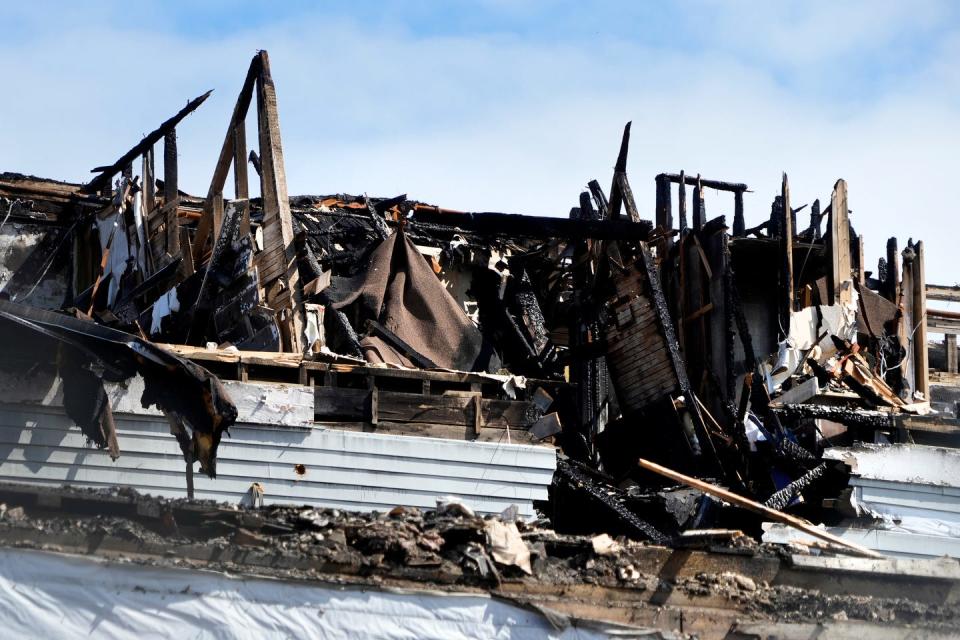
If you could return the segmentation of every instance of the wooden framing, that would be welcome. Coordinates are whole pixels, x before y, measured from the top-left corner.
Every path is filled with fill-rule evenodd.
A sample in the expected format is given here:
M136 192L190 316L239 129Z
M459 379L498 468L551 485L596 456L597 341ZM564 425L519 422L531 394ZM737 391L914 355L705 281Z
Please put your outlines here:
M250 228L249 215L245 121L253 96L256 91L261 191L263 206L263 250L254 256L253 265L258 271L262 302L273 309L282 339L283 351L299 353L303 347L304 314L291 215L286 183L275 86L272 79L267 51L260 51L252 60L232 115L208 191L193 247L193 259L199 264L207 253L209 240L216 237L227 174L233 167L235 195L241 208L241 232Z

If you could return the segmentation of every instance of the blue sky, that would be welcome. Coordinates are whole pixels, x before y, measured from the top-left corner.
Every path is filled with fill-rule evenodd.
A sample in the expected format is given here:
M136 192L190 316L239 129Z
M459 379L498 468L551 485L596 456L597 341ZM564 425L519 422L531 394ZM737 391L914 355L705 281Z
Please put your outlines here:
M212 99L180 126L181 181L186 190L204 194L248 60L260 47L269 50L277 87L290 193L401 194L459 209L565 215L589 179L608 183L623 123L634 120L629 174L642 212L652 217L655 173L681 170L750 184L746 202L748 224L766 217L782 171L789 172L794 203L827 198L835 178L847 178L855 228L866 236L868 264L875 264L890 233L924 239L928 254L928 280L951 284L960 281L960 266L954 265L954 187L960 143L960 2L562 2L489 0L485 2L110 2L94 0L83 3L4 3L0 8L0 56L5 88L0 104L0 169L71 180L86 180L89 168L110 162L195 95L214 88ZM708 215L730 214L733 206L724 195L707 193Z

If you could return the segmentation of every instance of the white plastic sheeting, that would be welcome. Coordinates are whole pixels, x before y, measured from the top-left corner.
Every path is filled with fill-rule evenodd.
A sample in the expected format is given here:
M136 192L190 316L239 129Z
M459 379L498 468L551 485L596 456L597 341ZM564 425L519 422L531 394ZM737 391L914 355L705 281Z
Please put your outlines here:
M787 339L778 344L778 352L772 363L768 363L768 391L773 391L800 368L808 356L823 364L838 351L832 340L832 335L851 342L856 342L857 328L856 315L859 295L854 288L852 281L846 281L840 285L844 294L841 299L849 298L850 302L804 308L791 313Z
M194 638L314 638L407 640L508 639L589 639L610 637L607 631L622 637L647 636L641 631L593 623L587 626L560 616L551 616L552 623L540 613L481 595L453 595L427 592L403 593L261 579L244 579L211 572L160 568L105 562L85 557L7 549L0 552L0 636L26 638Z

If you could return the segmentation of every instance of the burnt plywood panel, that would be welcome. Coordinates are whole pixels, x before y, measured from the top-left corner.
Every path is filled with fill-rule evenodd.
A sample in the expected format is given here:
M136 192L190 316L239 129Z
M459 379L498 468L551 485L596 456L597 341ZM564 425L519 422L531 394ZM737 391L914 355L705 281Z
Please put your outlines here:
M608 364L617 394L623 409L628 412L636 411L676 391L680 384L672 358L673 345L668 340L654 288L651 284L647 261L640 261L616 278L618 298L610 305L611 319L606 331Z

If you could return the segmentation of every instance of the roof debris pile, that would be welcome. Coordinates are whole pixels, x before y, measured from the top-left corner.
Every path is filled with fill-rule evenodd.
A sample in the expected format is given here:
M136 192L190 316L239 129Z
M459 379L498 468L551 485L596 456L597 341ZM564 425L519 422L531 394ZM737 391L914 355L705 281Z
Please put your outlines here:
M64 380L65 409L95 445L121 456L102 385L139 374L147 381L142 401L165 410L188 464L198 459L207 475L215 476L217 446L238 413L215 375L176 353L204 362L219 375L250 379L243 357L256 357L256 366L296 368L301 384L316 384L315 420L324 424L363 422L365 432L404 423L404 431L446 437L556 445L562 458L544 510L559 533L608 533L672 545L693 532L732 528L758 539L773 521L803 532L819 547L875 557L877 549L856 536L870 512L851 520L850 465L830 450L858 443L943 443L958 432L931 411L923 243L910 241L901 255L893 237L875 275L864 262L863 239L852 227L846 181L838 179L821 202L793 203L786 173L761 224L748 229L743 205L748 186L684 173L656 175L653 221L644 220L627 175L630 123L625 127L609 192L591 179L566 218L458 212L399 196L287 196L275 85L265 50L251 61L205 198L178 189L176 128L210 93L202 95L81 186L10 174L0 174L0 211L22 238L3 238L2 338L11 369L37 359L22 346L37 343ZM329 514L283 512L268 526L315 550L422 567L497 580L506 558L530 574L545 558L513 547L538 536L510 523L493 525L434 514L431 521L402 512L336 529L351 550L324 543L328 530L296 519L330 520ZM732 220L705 212L708 192L731 195ZM244 120L255 99L258 150L248 152ZM163 139L163 176L158 175L153 148ZM614 583L633 573L620 566L603 577ZM373 369L398 372L387 389ZM250 169L258 176L260 197L250 197ZM232 172L234 198L223 195Z
M685 540L677 552L632 541L625 537L563 535L532 522L514 521L510 515L479 517L459 502L440 503L435 511L397 507L389 512L364 514L305 507L269 507L253 511L206 502L154 499L131 491L59 489L6 485L0 489L0 540L6 546L116 558L145 565L213 569L235 574L299 580L326 579L370 589L416 590L457 593L484 592L556 615L610 620L635 625L662 626L665 622L685 631L672 637L722 637L727 627L770 621L833 623L846 621L883 622L933 631L954 629L960 612L950 591L960 578L957 567L941 562L933 572L904 562L845 559L839 564L811 556L797 555L784 558L776 545L761 545L734 531L711 532L711 537ZM866 562L874 563L874 577L863 571ZM850 593L851 580L860 580L856 593ZM706 548L726 550L711 557ZM903 582L910 581L914 588L904 592Z

